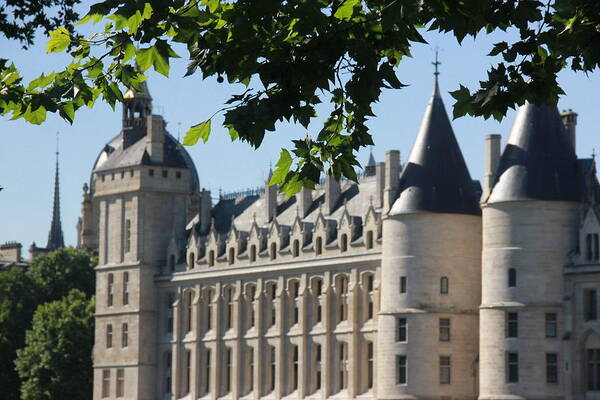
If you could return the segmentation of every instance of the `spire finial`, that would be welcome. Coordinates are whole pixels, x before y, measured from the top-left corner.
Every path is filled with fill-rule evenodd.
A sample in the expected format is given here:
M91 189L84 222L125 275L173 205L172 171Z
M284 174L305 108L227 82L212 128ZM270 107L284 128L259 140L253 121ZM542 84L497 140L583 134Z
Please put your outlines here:
M55 153L56 157L55 178L54 187L53 210L51 225L51 227L48 238L47 249L53 250L64 247L64 241L61 223L60 210L60 200L59 177L59 132L56 132L56 148Z
M439 67L441 64L438 57L439 52L439 48L437 45L435 48L435 61L431 63L434 65L434 75L435 79L434 88L434 96L439 96L439 88L438 79L440 74L439 69Z

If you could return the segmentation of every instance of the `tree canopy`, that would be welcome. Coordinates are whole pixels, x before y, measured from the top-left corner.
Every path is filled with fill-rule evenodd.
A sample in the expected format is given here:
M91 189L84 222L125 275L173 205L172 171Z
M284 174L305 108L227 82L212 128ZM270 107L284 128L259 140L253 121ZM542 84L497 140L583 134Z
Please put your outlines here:
M271 182L290 195L304 187L314 187L322 171L356 180L357 150L374 142L366 124L374 115L372 107L384 89L401 89L404 85L394 72L415 43L425 43L422 33L426 30L451 33L459 41L482 34L511 30L517 32L517 40L497 42L490 50L492 66L478 88L459 87L454 93L454 117L469 115L501 119L509 109L528 101L538 104L556 104L563 91L557 81L557 74L564 69L587 72L597 69L600 61L600 3L595 0L466 0L458 2L453 0L157 0L106 0L93 5L80 24L105 22L104 28L86 39L63 28L53 31L47 44L48 52L68 51L73 60L63 71L43 75L28 83L23 82L16 67L5 63L0 73L0 113L42 124L48 112L55 112L71 123L80 107L91 107L99 97L113 106L122 99L123 85L138 90L148 68L168 76L170 58L179 57L175 50L185 45L189 62L187 76L216 77L218 81L245 86L216 112L224 113L224 124L233 140L241 140L255 147L260 146L266 133L275 131L276 123L284 121L300 124L307 128L306 137L294 140L291 150L283 149ZM211 132L211 118L190 127L183 143L192 146L200 140L206 142ZM324 101L328 107L329 114L318 132L308 131L309 124L316 116L316 107Z

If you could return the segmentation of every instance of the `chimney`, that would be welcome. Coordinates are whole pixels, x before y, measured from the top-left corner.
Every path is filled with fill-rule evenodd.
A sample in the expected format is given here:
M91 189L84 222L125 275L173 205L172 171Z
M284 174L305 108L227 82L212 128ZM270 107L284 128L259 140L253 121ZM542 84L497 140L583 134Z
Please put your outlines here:
M341 186L339 181L335 180L335 178L328 174L325 181L325 204L327 215L331 215L335 209L336 206L341 195Z
M483 194L482 192L481 202L486 202L490 194L494 184L495 176L499 164L501 153L500 145L501 141L501 136L498 134L491 134L485 136L484 161Z
M268 177L265 183L265 195L264 218L267 223L271 221L276 215L277 203L277 192L278 188L277 185L269 185L269 182L273 174L272 169L270 169Z
M301 218L305 218L308 214L308 212L312 204L312 190L308 189L309 188L302 187L299 193L296 194L296 201L298 206L299 214Z
M2 259L14 262L22 262L22 245L17 242L8 242L0 245L0 259Z
M400 163L400 152L397 150L391 150L386 152L385 175L384 179L385 183L384 189L383 210L386 214L389 211L394 201L399 185Z
M146 149L152 160L160 163L164 161L164 152L165 130L165 123L161 115L151 115L147 117L147 142Z
M374 207L379 208L383 207L383 199L385 183L385 162L378 162L375 167L376 185L376 192L374 200Z
M203 188L200 194L200 230L202 234L208 232L210 226L211 220L211 211L212 205L211 192L204 189Z
M568 110L564 110L561 114L562 121L566 131L570 138L573 146L573 149L576 150L576 130L577 120L578 114L570 109Z

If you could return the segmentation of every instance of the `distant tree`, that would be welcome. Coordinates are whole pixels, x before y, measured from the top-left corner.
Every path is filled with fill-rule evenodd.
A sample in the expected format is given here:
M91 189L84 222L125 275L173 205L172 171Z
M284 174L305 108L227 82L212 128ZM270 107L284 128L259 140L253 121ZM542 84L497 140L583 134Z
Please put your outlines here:
M33 260L28 272L28 274L35 283L40 296L43 302L56 300L60 299L72 289L77 289L89 296L93 296L95 289L95 270L94 272L95 261L89 254L82 250L71 247L67 247L46 254L40 255Z
M61 300L46 303L38 307L34 315L31 329L26 332L26 347L17 351L16 367L22 381L20 397L24 400L55 400L59 399L80 400L89 400L92 396L92 354L94 331L94 301L75 288Z
M23 347L25 343L25 331L30 328L32 317L39 301L39 297L35 284L23 268L14 267L0 272L0 397L4 400L18 400L20 383L19 377L14 366L14 362L18 349Z

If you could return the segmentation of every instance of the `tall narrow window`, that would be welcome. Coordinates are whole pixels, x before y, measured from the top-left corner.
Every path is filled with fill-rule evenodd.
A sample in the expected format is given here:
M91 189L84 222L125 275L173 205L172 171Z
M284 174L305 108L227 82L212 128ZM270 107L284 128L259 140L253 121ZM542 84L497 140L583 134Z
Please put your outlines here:
M270 303L270 318L271 326L275 326L276 324L276 311L277 313L276 296L277 287L274 283L269 286L269 294L268 292Z
M373 387L374 366L374 362L373 355L374 354L373 347L373 342L368 341L370 342L367 342L367 389L372 389Z
M110 393L110 370L105 368L102 372L102 398L106 398L109 397Z
M440 356L439 359L439 376L440 384L450 384L451 382L451 358L448 356Z
M518 336L518 313L516 312L508 312L506 315L506 337L513 338L519 337Z
M340 374L339 379L339 389L342 390L347 389L348 381L348 346L346 342L341 342L339 345L339 361L340 365L339 374Z
M372 249L373 247L373 231L369 230L366 234L366 248L368 249Z
M190 392L191 380L191 368L192 366L191 353L190 349L185 351L184 360L184 367L183 376L184 380L183 385L183 394L189 394Z
M348 247L348 238L346 234L342 234L340 238L340 248L341 252L346 252Z
M227 312L226 319L226 329L230 329L233 327L234 309L234 288L230 287L226 289L226 299L227 309L226 314Z
M212 289L208 289L206 293L206 329L211 331L212 327L212 302L214 295Z
M214 250L210 250L208 256L208 265L210 266L214 266L215 260L215 254Z
M191 252L189 256L189 267L190 269L194 269L195 267L195 253L193 252Z
M248 378L248 382L247 386L248 388L248 392L252 392L254 389L254 350L251 346L247 351L248 357L248 371L249 369L247 380Z
M292 324L294 325L298 323L299 321L299 309L298 305L299 291L299 281L293 281L291 284L291 291L292 313Z
M170 351L166 352L164 356L165 378L165 382L164 393L166 394L170 394L172 390L172 354Z
M125 222L125 252L128 253L131 251L131 221L132 220L128 219Z
M295 392L298 388L299 368L299 361L298 346L294 344L293 348L292 357L292 387Z
M517 272L515 268L509 268L508 271L508 287L516 287L517 283Z
M227 348L225 354L225 390L228 394L231 390L232 385L231 379L232 381L232 352L231 348Z
M270 372L269 376L270 390L271 392L275 390L276 376L276 350L274 346L269 346L271 347L270 356Z
M556 338L557 336L557 314L555 313L546 313L545 316L545 336L548 338Z
M256 292L256 288L254 285L250 285L247 290L247 296L248 320L248 329L253 328L255 325L255 305L254 301Z
M556 353L546 353L546 383L558 383L558 357Z
M406 384L407 382L407 357L404 355L397 355L396 357L397 371L397 383L400 384Z
M593 236L593 258L594 260L598 260L600 258L599 239L599 235L596 233L594 233Z
M113 293L114 279L114 275L110 272L107 277L107 306L109 307L113 306Z
M233 265L235 260L235 248L231 247L229 250L228 260L228 264L231 265Z
M193 295L191 291L186 292L185 303L185 309L186 313L185 320L186 325L185 328L185 332L190 332L192 331L193 323Z
M250 262L255 262L256 260L256 247L255 245L251 245L250 248Z
M397 335L397 341L400 342L406 342L407 340L407 319L405 318L398 318L397 321L398 326Z
M121 344L122 342L122 347L128 347L128 323L122 323L122 337Z
M600 390L600 349L588 349L586 354L587 378L587 391L596 391Z
M315 241L315 251L316 255L321 255L322 253L322 239L321 237L317 237Z
M366 278L367 300L367 320L371 320L373 318L374 312L374 279L373 275L369 274Z
M440 318L439 321L439 340L442 341L446 342L451 340L451 328L450 323L451 323L449 318Z
M173 331L173 314L174 294L171 292L169 292L166 297L166 306L167 314L166 325L166 329L167 333L172 333Z
M169 268L170 272L174 272L175 270L175 255L171 254L170 256L169 254Z
M592 234L587 234L586 237L586 256L587 260L592 260L593 258L593 251L592 238Z
M401 276L400 279L400 293L406 293L407 289L407 280L406 276Z
M205 362L205 380L204 378L205 386L205 393L209 393L211 389L211 349L206 349Z
M106 347L111 349L112 345L113 332L113 328L112 324L107 324L106 329Z
M449 292L449 282L447 277L444 276L440 278L440 294L448 294Z
M322 319L322 306L321 302L322 288L322 279L316 279L313 284L313 290L315 306L315 324L321 323Z
M339 300L338 321L340 322L348 320L348 278L345 276L341 276L338 281L339 287L338 302Z
M519 360L518 353L510 352L507 355L507 383L514 383L518 382L519 378Z
M589 290L584 290L584 315L585 321L597 320L597 293L595 289Z
M123 294L122 292L123 305L128 305L129 303L129 272L123 272Z
M316 344L315 347L315 391L320 390L321 388L321 376L322 372L321 363L321 344Z
M293 247L292 254L293 252L293 257L298 257L300 252L300 248L299 239L298 241L297 239L293 241Z
M120 368L118 370L117 368L116 387L116 398L120 398L124 396L125 378L124 369Z
M275 260L277 257L277 245L274 241L270 246L270 258L271 260Z

